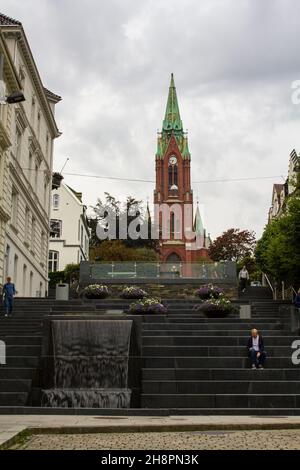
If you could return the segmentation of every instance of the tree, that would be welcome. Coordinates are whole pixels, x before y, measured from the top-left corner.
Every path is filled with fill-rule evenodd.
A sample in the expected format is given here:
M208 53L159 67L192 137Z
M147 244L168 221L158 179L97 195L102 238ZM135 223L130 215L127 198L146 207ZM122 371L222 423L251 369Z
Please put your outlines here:
M300 197L297 189L288 200L286 207L286 211L282 216L271 221L265 228L262 238L258 241L255 253L256 260L262 271L278 282L283 281L298 288L300 281Z
M93 214L89 220L89 225L91 229L91 246L96 247L108 240L114 242L121 240L126 247L137 248L146 248L158 250L158 241L151 238L151 219L147 209L145 214L142 205L142 201L128 195L125 203L123 204L113 196L106 192L104 203L100 198L93 208ZM129 228L134 226L137 234L141 234L142 228L146 231L147 239L140 236L134 239L129 236ZM105 240L99 239L96 232L98 224L108 236ZM111 213L113 221L107 222L107 215ZM125 226L125 233L122 233L122 229L124 230ZM121 245L117 245L119 250Z
M250 256L253 252L256 243L255 239L255 235L253 231L231 228L226 231L214 241L211 245L209 249L209 255L212 260L217 261L225 260L234 261L238 261L246 257Z
M106 262L117 261L121 262L124 261L157 262L158 258L157 254L155 250L144 247L134 248L126 246L124 242L120 240L105 240L97 246L91 249L91 253L90 259L93 260Z

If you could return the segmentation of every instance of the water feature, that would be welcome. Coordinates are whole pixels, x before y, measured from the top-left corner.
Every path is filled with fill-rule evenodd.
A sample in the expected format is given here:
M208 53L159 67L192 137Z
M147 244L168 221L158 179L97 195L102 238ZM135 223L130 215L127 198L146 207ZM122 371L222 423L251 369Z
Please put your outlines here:
M131 390L128 389L128 370L129 352L132 320L52 320L51 324L53 343L54 365L54 388L47 390L42 390L42 405L50 407L128 408L130 404Z

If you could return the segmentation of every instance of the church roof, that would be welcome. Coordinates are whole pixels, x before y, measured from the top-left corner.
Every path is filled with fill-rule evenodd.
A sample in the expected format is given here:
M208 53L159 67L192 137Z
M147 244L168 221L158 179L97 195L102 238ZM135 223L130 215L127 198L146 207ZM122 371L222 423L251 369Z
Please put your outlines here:
M163 132L159 133L157 145L157 157L162 158L167 150L170 140L171 135L175 136L179 149L184 159L190 158L190 154L188 146L187 134L183 130L183 126L180 114L176 90L174 76L172 72L171 77L165 114L162 127L162 131Z
M13 26L20 26L22 25L20 21L16 20L1 13L0 14L0 25Z
M196 234L196 235L203 236L205 232L199 208L199 207L198 203L197 206L194 223L194 230Z
M174 78L173 73L171 75L171 80L169 90L168 98L166 108L165 117L163 123L163 130L168 131L176 131L174 132L182 131L183 129L182 123L180 115Z

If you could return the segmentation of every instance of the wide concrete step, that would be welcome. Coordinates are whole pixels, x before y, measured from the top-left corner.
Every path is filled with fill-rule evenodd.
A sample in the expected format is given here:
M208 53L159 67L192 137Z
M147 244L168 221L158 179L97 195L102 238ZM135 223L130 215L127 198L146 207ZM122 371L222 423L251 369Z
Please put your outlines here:
M238 368L244 368L246 369L250 367L250 361L246 356L240 357L198 357L193 356L191 357L181 357L148 356L142 358L142 368L205 368L210 369L221 368L225 369ZM299 365L294 365L292 362L291 357L268 357L266 361L266 367L274 369L299 369Z
M40 355L41 351L41 345L23 344L21 345L7 345L6 350L6 357L13 356L36 356Z
M193 314L183 315L179 312L177 315L169 314L167 316L168 321L180 321L180 322L184 321L188 323L194 322L199 323L217 323L215 322L222 323L245 323L245 319L242 319L237 316L228 317L224 318L211 318L197 314ZM272 316L274 317L259 317L254 320L259 324L264 323L278 323L280 318ZM252 321L252 319L248 321Z
M191 336L183 333L179 336L173 335L163 336L164 335L156 336L143 336L142 341L143 346L215 346L219 347L224 346L247 346L247 337L243 336L226 336L222 337L218 336L197 336L195 335ZM270 346L287 346L291 347L292 342L300 337L292 336L267 336L265 339L265 345L267 349Z
M258 324L254 321L250 323L215 323L211 322L207 323L202 322L181 323L176 322L164 323L143 323L143 330L163 330L177 329L188 330L199 329L204 331L207 330L214 330L218 331L225 330L247 330L248 332ZM271 329L274 330L279 330L283 327L278 323L261 323L258 329L266 331Z
M31 382L33 382L29 379L9 379L5 378L0 380L0 392L29 392L31 388Z
M6 335L1 335L2 340L5 341L6 345L28 345L26 344L35 345L39 345L39 347L42 343L42 336L40 335L17 335L12 335L4 334Z
M28 392L0 392L0 406L25 406L28 400Z
M6 337L7 336L11 336L15 335L22 336L31 336L29 337L36 336L41 336L41 329L25 329L21 330L15 329L0 329L0 340L2 337L2 339Z
M247 350L246 345L240 346L193 346L185 345L177 346L160 345L158 346L143 346L142 351L143 356L177 357L190 357L197 356L222 357L225 361L227 357L237 357L245 355ZM268 357L276 356L277 357L291 357L293 350L290 346L269 346L266 348Z
M0 380L5 379L29 379L31 380L34 376L36 370L35 368L27 367L9 367L1 365L0 368Z
M147 408L228 408L248 408L253 415L252 408L300 408L300 394L142 394L141 399L141 406Z
M247 330L223 330L219 331L215 330L202 330L199 328L191 330L187 329L164 329L160 330L152 329L143 329L142 334L143 337L150 336L187 336L185 335L194 336L198 336L215 337L217 336L221 338L228 336L249 337L251 331ZM263 335L265 337L286 336L290 336L291 332L288 330L264 330Z
M203 318L193 319L189 321L183 318L176 319L172 318L168 320L168 324L182 324L188 325L197 324L201 324L203 328L220 329L251 328L249 329L253 328L253 325L258 323L258 321L255 319L248 320L247 323L245 320L241 321L234 321L234 319L225 319L225 321L218 321L221 319L214 319L214 321L203 321ZM272 322L267 321L263 322L259 322L259 325L260 329L267 329L271 326L274 328L280 328L280 324L279 319L278 321Z
M248 368L232 368L228 369L220 368L213 369L187 368L149 368L142 370L142 376L143 380L150 380L154 381L167 380L189 381L200 380L206 380L226 381L235 380L240 381L247 380L256 381L254 380L275 381L300 381L300 372L299 368L289 369L273 369L267 368L263 370L252 370Z
M51 313L55 313L74 312L84 312L95 311L95 306L86 304L87 305L80 305L72 306L74 305L57 306L53 306L51 309Z
M186 381L188 380L180 381L176 380L146 381L142 381L142 393L145 394L300 394L300 381L264 381L261 373L261 380L251 381L234 380L228 381ZM264 371L256 371L259 373Z
M5 365L1 365L1 369L5 370L6 366L8 368L23 368L21 367L30 368L34 368L38 366L39 362L39 356L11 356L7 355L6 358L6 363Z

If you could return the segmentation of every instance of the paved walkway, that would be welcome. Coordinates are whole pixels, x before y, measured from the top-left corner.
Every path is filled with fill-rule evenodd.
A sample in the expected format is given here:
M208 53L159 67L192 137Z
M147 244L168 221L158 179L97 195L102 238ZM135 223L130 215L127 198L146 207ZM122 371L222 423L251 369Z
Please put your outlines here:
M203 431L224 430L259 430L263 429L300 430L300 416L293 416L289 417L281 416L268 417L248 416L181 416L159 417L143 417L91 416L37 415L0 415L0 446L6 443L6 445L14 439L19 433L27 429L40 438L40 434L51 434L53 438L55 433L63 429L65 433L79 434L84 433L111 433L118 434L126 432L131 433L141 432L145 435L150 432L163 433L177 432L178 433L187 432L189 433ZM300 450L300 433L296 432L298 445ZM227 436L232 433L226 433Z
M300 450L300 429L289 429L291 430L228 431L230 430L214 431L201 431L136 433L111 433L77 434L45 434L33 435L19 444L12 448L23 450L133 450L145 450L149 451L166 450L172 450L176 451L183 450Z

